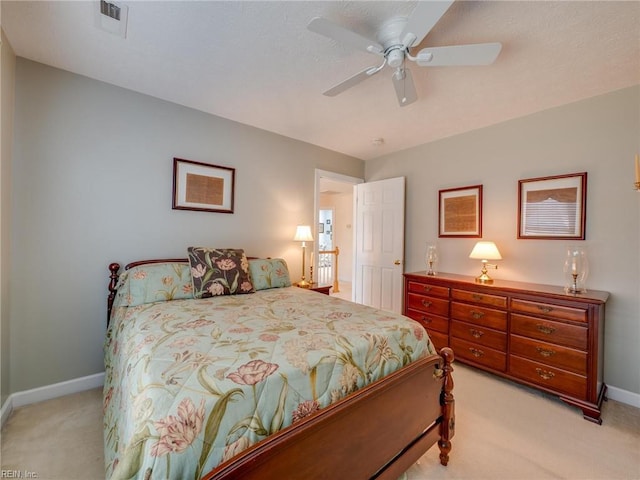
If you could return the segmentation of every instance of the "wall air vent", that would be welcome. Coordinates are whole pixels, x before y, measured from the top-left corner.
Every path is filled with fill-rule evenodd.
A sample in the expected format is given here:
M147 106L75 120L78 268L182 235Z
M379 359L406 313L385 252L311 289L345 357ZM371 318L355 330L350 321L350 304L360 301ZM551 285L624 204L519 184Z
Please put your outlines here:
M95 26L110 33L126 38L128 13L128 6L118 2L110 2L103 0L99 0L96 10L95 21Z
M118 21L120 21L120 16L121 8L113 3L109 3L103 0L100 0L100 10L102 15L105 15Z

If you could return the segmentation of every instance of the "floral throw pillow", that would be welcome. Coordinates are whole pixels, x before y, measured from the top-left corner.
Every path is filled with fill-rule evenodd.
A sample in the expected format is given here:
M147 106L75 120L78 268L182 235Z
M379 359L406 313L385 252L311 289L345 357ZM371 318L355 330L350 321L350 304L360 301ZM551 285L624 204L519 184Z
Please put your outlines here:
M287 265L284 259L277 258L275 259L255 259L249 260L249 268L253 285L256 291L265 289L285 287L291 286L291 283Z
M192 282L188 263L167 262L169 263L146 264L131 268L120 275L117 288L116 301L116 306L134 306L154 302L193 298L192 291Z
M243 249L221 249L198 247L188 247L188 254L191 271L194 298L201 298L224 295L254 293L254 288L250 278L248 261Z

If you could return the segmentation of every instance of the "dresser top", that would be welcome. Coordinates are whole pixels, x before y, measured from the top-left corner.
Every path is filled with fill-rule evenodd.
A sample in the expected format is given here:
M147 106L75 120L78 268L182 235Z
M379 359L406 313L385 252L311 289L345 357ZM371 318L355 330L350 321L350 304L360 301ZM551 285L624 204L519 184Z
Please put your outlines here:
M471 287L475 290L491 293L491 290L499 290L504 292L540 294L548 295L567 300L582 301L589 303L605 303L609 296L609 292L588 289L585 293L576 294L566 293L563 287L541 284L495 279L493 284L480 284L475 282L475 277L457 274L440 272L433 276L428 276L424 271L408 273L403 274L409 279L413 278L436 284L445 284L458 283L466 288Z

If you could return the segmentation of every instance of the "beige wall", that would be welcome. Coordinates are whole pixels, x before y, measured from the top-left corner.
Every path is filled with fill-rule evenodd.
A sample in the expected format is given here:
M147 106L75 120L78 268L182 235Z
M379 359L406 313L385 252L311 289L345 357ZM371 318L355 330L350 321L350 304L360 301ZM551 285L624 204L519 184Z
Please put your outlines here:
M244 248L249 254L286 258L292 272L301 271L299 245L292 240L297 223L312 224L314 217L314 181L316 168L356 177L364 176L363 161L350 157L33 62L18 57L16 72L16 101L13 188L11 322L11 392L15 392L103 371L103 342L106 320L107 266L111 261L125 262L147 258L186 256L187 246L195 245ZM227 214L171 210L173 156L236 168L235 214Z
M476 275L478 263L467 258L475 240L471 239L437 239L437 190L475 184L484 184L484 238L497 241L504 258L495 277L562 285L562 262L566 241L516 240L517 179L583 171L589 172L586 245L589 250L591 271L588 287L612 292L607 308L605 381L615 387L640 394L640 380L635 367L640 361L640 195L632 189L633 155L640 150L640 87L634 87L429 144L365 163L336 153L19 58L16 67L16 103L13 163L6 165L6 142L5 59L3 48L2 93L2 186L7 188L6 171L13 177L11 210L5 213L7 190L2 188L2 231L11 230L11 271L7 273L3 232L2 370L7 365L6 331L10 331L10 393L103 371L102 346L106 317L104 312L108 262L165 256L182 256L189 245L241 246L252 254L285 257L293 273L300 270L299 246L290 239L297 223L313 223L313 185L315 168L373 180L403 176L407 177L406 271L422 270L425 242L439 240L442 270ZM175 156L237 168L235 215L171 210L171 160ZM6 275L11 277L9 325L6 321ZM2 401L7 395L3 374Z
M640 395L640 348L640 193L633 189L634 175L633 158L640 150L640 85L434 142L365 163L365 179L369 181L402 176L407 178L406 241L406 271L423 271L426 242L436 239L440 252L440 271L477 275L480 264L467 258L476 240L438 238L438 190L482 184L484 191L484 215L483 238L497 243L503 257L498 270L491 272L492 277L560 285L564 285L563 266L565 248L570 242L559 240L517 240L517 180L588 171L586 240L580 243L588 248L590 272L586 287L610 292L605 329L605 380L609 385Z
M2 33L0 51L1 56L0 71L0 212L0 405L4 404L10 392L10 344L9 297L11 209L11 162L12 158L15 70L16 58L3 30Z

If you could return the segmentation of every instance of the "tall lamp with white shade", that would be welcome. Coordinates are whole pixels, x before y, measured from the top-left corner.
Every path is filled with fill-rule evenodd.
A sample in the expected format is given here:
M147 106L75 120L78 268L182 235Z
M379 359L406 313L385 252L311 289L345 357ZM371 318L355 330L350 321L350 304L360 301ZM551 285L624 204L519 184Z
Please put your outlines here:
M300 282L296 285L299 287L308 288L310 287L310 283L305 280L305 273L306 241L313 241L313 236L311 231L311 227L307 225L298 225L296 231L294 238L294 241L298 241L302 242L302 273Z
M487 284L492 284L494 279L491 279L487 273L487 266L497 269L497 265L488 263L489 260L501 260L502 258L498 249L494 242L486 241L477 242L469 256L469 258L476 259L480 259L482 262L482 266L481 275L475 279L476 283Z

